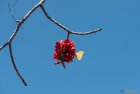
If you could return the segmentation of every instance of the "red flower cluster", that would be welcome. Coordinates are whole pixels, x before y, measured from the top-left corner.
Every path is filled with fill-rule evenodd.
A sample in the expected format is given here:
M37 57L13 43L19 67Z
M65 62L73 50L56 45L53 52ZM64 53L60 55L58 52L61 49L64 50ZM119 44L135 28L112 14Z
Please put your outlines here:
M64 62L68 62L68 63L72 61L75 55L75 46L74 48L75 45L76 44L68 39L64 40L61 40L57 42L56 41L54 56L53 54L53 58L59 60L53 64L57 64L62 63L63 67L65 67L64 64Z

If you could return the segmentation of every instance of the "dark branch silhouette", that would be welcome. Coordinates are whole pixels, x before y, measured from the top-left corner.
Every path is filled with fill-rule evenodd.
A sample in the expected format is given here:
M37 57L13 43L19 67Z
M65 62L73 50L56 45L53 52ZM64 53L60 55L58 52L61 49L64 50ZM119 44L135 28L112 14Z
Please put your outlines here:
M67 38L69 38L70 34L79 35L85 35L92 34L98 32L102 30L101 28L99 29L94 30L85 32L76 32L69 29L60 23L55 20L49 16L46 10L43 5L43 3L46 1L44 0L39 0L41 1L34 6L33 7L21 20L18 20L18 22L17 26L14 31L10 38L9 38L7 42L0 47L0 51L4 49L5 47L9 46L9 50L12 63L15 70L18 76L26 87L27 85L27 84L25 80L23 78L19 72L17 67L15 63L15 61L13 55L12 46L12 42L15 38L19 30L26 20L34 13L36 9L41 8L41 9L47 18L55 24L61 28L65 31L67 32ZM11 15L13 19L17 22L17 19L12 15ZM11 11L10 8L10 4L9 7L9 11Z
M9 45L9 50L12 63L15 70L18 76L26 87L27 85L27 83L26 82L19 72L17 66L16 67L15 61L13 55L12 46L10 42Z
M102 30L103 29L97 29L92 31L82 32L75 32L69 29L55 20L49 16L47 12L43 6L42 4L41 6L40 6L46 17L55 24L60 27L64 30L68 32L70 34L82 35L86 35L98 32Z

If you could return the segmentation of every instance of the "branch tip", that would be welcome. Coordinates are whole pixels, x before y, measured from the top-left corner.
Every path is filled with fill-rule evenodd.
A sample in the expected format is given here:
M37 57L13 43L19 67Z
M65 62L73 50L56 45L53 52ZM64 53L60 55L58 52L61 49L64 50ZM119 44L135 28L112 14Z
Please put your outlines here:
M0 51L6 47L8 46L9 48L10 57L12 62L13 67L18 76L24 85L27 86L27 84L23 77L21 76L20 72L19 72L15 62L12 49L12 45L11 44L12 42L15 38L19 30L24 23L33 13L36 9L40 7L47 18L52 22L61 28L65 31L67 32L67 39L69 39L70 34L81 35L85 35L92 34L98 32L102 30L102 28L96 29L92 31L82 32L76 32L69 29L60 23L55 20L50 16L48 14L43 5L43 3L47 0L40 0L39 3L34 6L21 20L17 20L14 16L15 15L11 14L12 17L15 22L18 23L18 24L12 35L5 44L0 47ZM9 12L11 12L10 4L8 2ZM64 66L66 65L62 64L64 68L66 67Z
M98 32L102 30L103 29L97 29L92 31L82 32L76 32L69 29L60 23L55 20L51 17L49 16L43 5L40 6L40 7L47 18L55 24L61 28L65 31L69 33L69 34L82 35L86 35Z
M25 86L27 86L27 84L23 77L21 75L16 65L13 54L11 42L10 44L9 42L8 47L9 45L9 50L12 63L14 69L20 79Z

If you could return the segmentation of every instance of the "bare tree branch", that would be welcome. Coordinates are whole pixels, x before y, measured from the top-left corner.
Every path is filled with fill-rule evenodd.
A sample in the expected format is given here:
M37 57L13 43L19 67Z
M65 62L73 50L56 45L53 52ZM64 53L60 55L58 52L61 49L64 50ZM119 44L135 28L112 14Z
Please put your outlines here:
M45 0L41 0L38 4L33 7L23 18L23 19L19 21L18 25L14 31L14 32L7 42L3 45L0 47L0 51L4 48L11 42L12 42L13 38L14 39L20 28L23 24L30 16L35 10L45 2Z
M0 47L0 51L4 49L5 47L9 46L9 50L12 63L15 70L18 76L26 87L27 85L27 84L25 80L23 78L19 72L14 60L12 49L12 45L11 45L13 40L14 40L19 30L24 23L35 11L37 9L40 7L47 18L55 24L67 32L68 36L67 34L67 39L68 39L70 34L81 35L85 35L92 34L98 32L102 30L100 27L100 29L92 30L94 31L82 32L76 32L71 30L64 26L60 23L55 20L49 16L47 12L43 6L43 2L44 4L45 0L40 0L40 2L34 6L33 7L22 19L18 21L18 24L14 31L12 35L8 40L6 43L1 46ZM12 15L14 20L16 20L14 16ZM11 11L10 9L8 10ZM9 7L10 8L10 4Z
M102 28L98 28L100 29L96 29L92 31L82 32L76 32L72 31L71 34L82 35L87 35L92 34L98 32L102 30Z
M5 44L0 47L0 51L6 47L9 43L7 41Z
M55 20L49 16L43 5L40 6L40 7L44 13L47 18L61 28L66 31L70 34L82 35L86 35L98 32L102 30L103 29L97 29L92 31L84 32L75 32L69 29L60 23Z
M12 63L15 70L18 76L26 87L27 85L27 83L26 82L19 72L14 60L12 49L12 48L11 44L13 40L16 36L20 28L23 24L30 16L35 10L45 2L45 0L41 0L38 4L33 7L23 18L23 19L19 21L18 25L14 31L14 32L7 42L3 45L0 47L0 51L6 47L7 46L9 46L9 50ZM14 18L13 18L14 20L16 19ZM13 14L12 16L14 17Z
M14 57L13 56L12 47L11 43L7 44L9 45L9 50L12 63L15 70L18 76L26 87L27 85L27 84L23 77L21 76L20 72L19 72L17 67L15 63Z
M42 3L40 2L32 8L24 17L20 22L19 20L19 23L13 34L8 41L9 42L11 42L15 37L20 28L23 24L30 16L39 6L41 6Z

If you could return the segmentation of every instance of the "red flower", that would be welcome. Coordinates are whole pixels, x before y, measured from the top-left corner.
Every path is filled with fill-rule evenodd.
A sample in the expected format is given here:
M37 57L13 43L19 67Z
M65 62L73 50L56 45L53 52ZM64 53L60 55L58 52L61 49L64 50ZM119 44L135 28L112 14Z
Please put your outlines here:
M54 53L53 58L59 60L53 64L58 64L62 63L63 67L65 68L64 62L66 62L70 63L73 59L75 55L75 46L74 48L75 45L76 44L68 39L64 40L61 40L57 42L56 41L55 49Z

